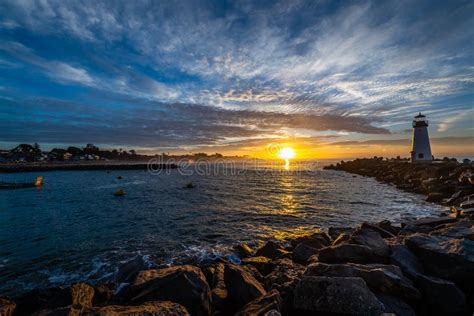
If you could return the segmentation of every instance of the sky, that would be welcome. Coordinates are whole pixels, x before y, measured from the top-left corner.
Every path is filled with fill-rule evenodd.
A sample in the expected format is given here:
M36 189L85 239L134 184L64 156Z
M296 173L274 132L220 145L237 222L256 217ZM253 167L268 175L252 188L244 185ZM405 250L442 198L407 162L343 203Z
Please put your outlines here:
M419 111L427 115L434 156L474 156L474 1L419 1L369 1L98 1L2 0L0 4L0 148L12 148L15 144L38 142L45 149L93 143L99 147L133 149L143 153L169 152L174 153L202 152L262 156L270 144L294 147L301 158L325 158L409 155L412 119Z

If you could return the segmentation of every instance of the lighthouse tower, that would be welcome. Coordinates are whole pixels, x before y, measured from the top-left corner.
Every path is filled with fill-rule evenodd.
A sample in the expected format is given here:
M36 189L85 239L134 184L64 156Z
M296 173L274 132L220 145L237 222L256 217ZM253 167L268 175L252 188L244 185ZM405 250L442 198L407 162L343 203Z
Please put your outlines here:
M428 162L428 163L432 161L432 155L431 151L429 138L428 133L428 122L425 116L420 113L414 117L413 124L413 135L412 144L411 159L413 163Z

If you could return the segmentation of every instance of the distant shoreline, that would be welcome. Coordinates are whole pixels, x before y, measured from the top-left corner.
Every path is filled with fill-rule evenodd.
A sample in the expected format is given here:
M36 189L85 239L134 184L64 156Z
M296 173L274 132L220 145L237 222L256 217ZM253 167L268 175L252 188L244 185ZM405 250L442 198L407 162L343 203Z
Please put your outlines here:
M16 173L27 172L50 171L81 171L104 170L147 170L149 167L149 163L141 161L132 161L128 162L122 161L112 161L108 162L66 162L44 163L16 163L0 164L0 173ZM178 165L171 163L164 163L162 164L154 164L153 169L177 169Z

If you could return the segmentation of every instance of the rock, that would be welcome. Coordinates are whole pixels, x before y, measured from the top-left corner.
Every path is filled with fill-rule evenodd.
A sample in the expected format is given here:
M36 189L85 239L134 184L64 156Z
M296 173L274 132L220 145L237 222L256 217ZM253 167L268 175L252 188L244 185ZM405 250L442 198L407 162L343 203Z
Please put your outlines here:
M66 289L61 287L51 287L53 288L38 289L30 291L15 299L17 306L15 311L15 315L30 315L37 311L42 310L47 308L54 309L59 307L63 307L68 306L72 304L72 299L70 289Z
M369 289L362 278L352 277L345 278L337 277L320 277L304 276L295 288L294 305L295 309L307 312L318 313L350 314L353 315L375 315L379 316L383 311L383 306Z
M385 262L389 258L381 256L370 248L366 246L354 244L342 244L340 245L323 248L319 251L318 260L325 263L345 263L349 262L358 263L372 263Z
M256 251L255 256L263 256L271 259L275 259L281 255L285 252L281 247L274 242L273 241L269 241L261 248L260 248Z
M267 313L271 311L275 311L280 312L281 306L282 305L280 296L278 290L272 290L265 295L258 298L252 301L247 304L234 315L239 316L262 316L267 315Z
M3 316L12 316L15 310L16 306L15 302L5 298L0 298L0 315Z
M251 301L261 296L266 294L266 292L262 285L249 273L240 267L232 264L230 264L225 266L225 281L226 287L228 291L228 296L230 300L236 308L240 308Z
M330 237L325 233L321 232L318 232L313 234L300 237L291 240L291 245L294 247L298 246L297 245L302 243L308 246L318 249L325 247L330 245L331 241Z
M423 297L421 309L425 315L466 315L467 310L465 294L452 282L437 278L419 274L416 280L416 284L423 294Z
M388 220L383 220L377 224L377 226L390 233L395 236L398 234L401 228L396 226L393 226L391 222ZM382 235L382 237L383 237L385 238L386 237Z
M302 243L297 245L295 249L293 251L293 261L297 263L304 264L305 264L312 255L318 254L319 250L315 248L309 246L305 244Z
M215 309L220 309L224 302L227 298L228 294L225 283L225 279L224 275L225 269L225 265L222 263L217 263L215 267L215 272L213 275L213 279L211 285L212 290L211 291L212 300L212 304Z
M416 316L416 312L412 308L412 307L399 298L383 294L376 294L378 299L384 306L385 311L384 315Z
M369 247L373 252L382 257L386 257L389 256L390 252L389 246L379 233L371 229L365 229L361 228L356 230L351 236L349 242L352 243L361 245Z
M81 315L88 316L99 315L103 316L136 315L148 315L171 316L177 316L175 315L184 316L189 316L189 314L185 307L177 303L172 302L168 301L150 301L138 306L123 306L115 305L100 307L96 307L88 309L83 311Z
M102 305L107 302L111 300L113 296L113 292L111 288L105 284L101 284L94 286L94 294L92 304L93 306Z
M189 265L177 266L156 270L156 269L141 271L137 276L129 288L126 294L129 298L131 303L136 304L141 304L147 301L158 300L169 300L183 305L193 315L210 315L211 295L210 290L203 273L199 268Z
M317 276L340 277L359 277L363 279L371 290L375 292L388 294L394 296L401 297L410 301L415 301L421 298L420 292L415 288L410 280L406 278L398 267L393 265L388 265L374 264L370 265L350 264L332 264L316 263L308 266L303 276Z
M426 234L430 233L433 229L433 227L429 226L419 226L408 224L409 225L405 225L400 231L398 235L399 236L403 236L410 235L418 233L426 233Z
M405 238L405 243L421 260L427 272L435 276L452 281L468 292L474 290L474 241L466 239L452 239L445 237L425 235L426 234L416 234Z
M270 273L273 269L275 265L273 264L269 258L262 256L259 256L255 257L245 258L240 262L244 265L251 265L255 267L262 275L266 275Z
M337 238L340 234L347 234L349 235L353 233L354 229L350 227L329 227L328 230L328 234L333 240Z
M344 234L340 234L333 242L332 245L334 246L348 242L350 239L350 235L346 234L342 233Z
M235 252L236 252L240 259L241 258L246 258L252 256L255 251L247 244L245 243L241 243L241 244L234 247Z
M363 230L367 230L368 229L374 231L378 233L383 237L381 238L390 238L395 237L396 234L392 233L393 232L388 231L381 227L377 225L364 222L361 226L362 231ZM380 222L388 228L392 229L392 227L389 221L384 222Z
M466 209L462 209L460 213L460 215L468 217L468 216L472 218L474 214L474 207L472 208Z
M245 266L241 266L241 268L252 275L255 279L261 283L263 282L264 278L264 277L254 266L250 265L243 265Z
M423 274L424 272L423 266L419 258L414 255L405 245L397 244L391 246L391 254L390 259L392 263L400 267L404 274L411 278L411 279L415 279L418 274Z
M465 221L461 220L452 224L444 225L442 227L438 227L434 230L429 233L430 235L441 236L460 239L461 238L465 238L470 240L474 240L474 226L471 221Z
M77 283L72 286L71 289L72 300L72 304L71 304L73 308L82 309L92 307L92 302L94 295L94 288L91 286L87 284L83 283Z
M136 257L129 261L122 264L118 267L118 272L116 273L115 280L116 283L129 283L134 280L138 273L141 271L148 269L148 267L142 257Z
M437 192L431 192L433 193L429 193L428 197L426 199L427 202L439 202L444 198L444 194Z

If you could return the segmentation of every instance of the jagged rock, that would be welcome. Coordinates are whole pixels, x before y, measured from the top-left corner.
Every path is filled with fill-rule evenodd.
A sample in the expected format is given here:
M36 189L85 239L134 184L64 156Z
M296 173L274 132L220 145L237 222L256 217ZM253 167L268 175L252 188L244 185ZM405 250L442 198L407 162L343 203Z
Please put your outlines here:
M212 306L218 310L226 299L228 294L225 283L224 273L225 269L225 265L222 263L217 263L215 267L215 272L213 275L213 279L211 285Z
M292 240L291 239L291 244L294 248L295 247L299 244L304 244L311 247L318 249L325 247L330 245L331 240L329 236L325 233L321 232L316 232L316 233L309 235L299 237Z
M351 236L349 242L352 243L361 245L369 247L375 253L382 257L386 257L390 254L390 250L388 245L379 233L371 229L365 229L361 228L356 230Z
M52 287L54 288L39 289L33 290L26 293L15 299L17 307L15 311L15 315L32 315L36 311L42 310L47 308L54 309L60 307L68 306L72 304L72 298L71 294L70 289L66 289L61 287Z
M252 275L255 279L261 283L263 282L265 277L253 266L251 265L245 265L240 267Z
M94 287L94 294L92 304L94 306L102 305L103 304L110 301L113 296L113 292L111 288L108 285L104 284L100 284L95 286Z
M148 269L147 265L142 257L137 257L122 264L118 268L118 272L116 273L115 280L117 284L124 283L129 283L134 280L134 279L138 274L141 271Z
M344 243L349 241L350 239L350 235L346 234L342 233L344 234L341 234L333 241L332 246L336 246Z
M226 287L228 291L228 296L231 302L233 302L236 308L240 308L249 302L261 296L266 294L266 292L262 285L249 273L240 267L232 264L230 264L225 266L225 281Z
M273 269L274 265L269 258L262 256L258 256L256 257L245 258L240 262L244 265L251 265L255 267L262 275L266 275L270 273Z
M237 254L240 258L246 258L252 256L255 251L247 244L246 243L242 243L234 247L234 249Z
M431 274L435 276L455 282L464 289L469 289L471 292L474 288L474 241L466 239L452 239L445 237L425 235L426 234L416 234L405 238L405 244L419 257L427 271Z
M0 298L0 315L3 316L12 316L16 307L16 305L14 301L4 298Z
M430 233L433 229L433 227L426 225L428 226L419 226L408 224L404 226L403 226L398 235L399 236L403 236L410 235L418 233L426 233L426 234Z
M272 290L266 294L252 301L247 304L234 315L239 316L262 316L267 315L267 313L271 311L275 311L279 312L282 304L280 296L278 290Z
M279 246L279 245L272 241L268 241L263 247L258 249L255 254L255 256L263 256L271 259L275 259L287 252Z
M390 238L395 237L396 234L393 233L387 230L386 230L378 225L373 224L364 222L361 226L361 229L364 230L368 229L374 231L378 233L383 237L381 238ZM384 221L386 222L381 222L386 227L390 229L392 229L392 227L389 221Z
M340 277L359 277L363 279L371 290L375 292L382 293L399 297L412 301L420 300L421 296L420 292L415 288L410 280L406 278L398 267L393 265L371 264L366 265L354 264L332 264L316 263L308 266L303 276L317 276Z
M412 308L412 307L399 298L383 294L376 294L378 300L384 305L385 313L380 315L408 316L417 316L416 312Z
M430 235L441 236L452 238L464 238L474 240L474 226L471 221L462 221L464 220L451 224L441 226L443 227L438 227L434 230L429 233Z
M189 314L185 307L177 303L168 301L151 301L142 304L138 306L123 306L115 305L100 307L96 307L85 310L80 315L90 316L101 315L101 316L138 315L149 315L172 316L177 316L175 315L184 316L189 316Z
M194 315L210 315L211 295L210 290L203 273L199 268L189 265L182 266L177 266L156 270L156 269L141 271L137 276L125 294L133 304L141 304L147 301L156 300L169 300L181 304L186 307L189 312Z
M295 249L293 251L293 261L302 264L306 264L306 263L310 257L318 253L320 251L317 249L309 246L305 244L302 243L297 245Z
M423 266L421 262L418 257L414 254L404 245L397 244L391 246L391 254L390 259L392 263L400 267L404 274L411 278L411 279L415 279L418 274L423 274L424 272Z
M72 300L72 304L71 304L74 308L81 309L92 307L92 302L94 295L94 288L91 286L87 284L83 283L77 283L72 286L71 289Z
M377 226L390 233L395 236L398 234L401 228L396 226L393 226L391 222L388 220L383 220L377 224ZM386 237L382 235L384 238Z
M340 234L347 234L349 235L353 233L354 229L355 228L347 227L329 227L328 230L328 234L331 238L333 240L337 238Z
M345 278L341 277L320 277L304 276L295 288L294 301L294 308L305 312L322 313L346 314L357 315L375 315L379 316L383 311L383 306L369 289L362 278L352 277Z
M408 226L408 225L415 226L430 226L432 227L437 226L443 224L452 223L456 221L456 219L452 217L425 217L427 218L422 218L405 224Z
M428 315L466 315L467 310L465 294L452 282L437 278L424 275L418 275L416 281L417 286L423 294L422 307L423 314Z
M340 244L342 245L333 246L320 249L318 256L318 261L326 263L345 263L349 262L356 263L375 263L384 262L389 259L375 252L370 248L366 246L354 244Z

